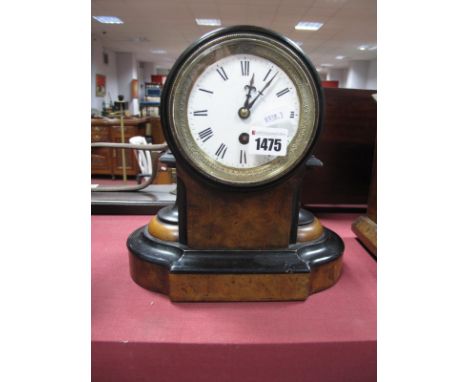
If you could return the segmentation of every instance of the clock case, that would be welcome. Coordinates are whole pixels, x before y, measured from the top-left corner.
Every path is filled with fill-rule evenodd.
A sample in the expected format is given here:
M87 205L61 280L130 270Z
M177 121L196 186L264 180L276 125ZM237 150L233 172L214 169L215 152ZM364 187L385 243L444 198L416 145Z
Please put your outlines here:
M249 26L238 26L218 30L206 35L190 47L180 56L167 78L161 100L161 120L167 142L176 159L177 175L177 208L168 208L177 212L174 219L165 219L162 215L154 217L149 225L140 228L131 234L127 242L129 254L131 276L136 283L147 289L166 294L174 301L261 301L304 300L312 293L328 288L336 282L341 274L344 245L340 237L330 230L321 226L317 218L310 214L305 231L300 229L300 195L302 179L315 142L320 132L323 113L323 104L319 78L313 66L296 45L282 36L266 29ZM175 77L184 61L196 50L207 41L220 36L240 32L263 34L279 41L295 51L307 66L316 84L318 96L318 129L308 150L298 164L282 176L266 184L251 186L230 185L215 181L197 170L181 153L174 139L169 120L169 94Z

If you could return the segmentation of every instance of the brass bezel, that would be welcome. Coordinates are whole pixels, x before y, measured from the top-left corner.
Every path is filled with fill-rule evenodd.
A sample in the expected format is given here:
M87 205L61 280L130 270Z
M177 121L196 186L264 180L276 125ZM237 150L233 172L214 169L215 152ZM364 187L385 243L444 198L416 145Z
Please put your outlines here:
M308 68L299 55L285 44L270 37L249 32L243 33L234 33L216 38L198 47L182 64L174 80L169 97L169 120L174 139L182 155L193 167L212 180L228 185L234 185L259 186L273 181L284 175L304 158L310 147L318 130L319 114L319 98L317 88ZM254 168L236 168L224 165L211 158L198 146L191 133L188 122L187 109L188 98L196 79L200 76L207 67L223 58L235 54L253 54L269 60L279 67L290 77L296 88L300 103L300 117L297 132L295 136L288 146L288 154L284 157L279 157L269 162Z

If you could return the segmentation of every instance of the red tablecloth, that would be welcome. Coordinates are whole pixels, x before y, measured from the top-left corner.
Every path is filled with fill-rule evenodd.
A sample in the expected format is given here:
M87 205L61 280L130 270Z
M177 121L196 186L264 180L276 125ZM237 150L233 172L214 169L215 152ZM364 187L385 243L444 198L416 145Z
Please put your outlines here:
M146 290L134 284L129 275L126 239L131 232L149 221L149 216L92 216L92 373L94 382L107 381L218 381L324 381L363 382L376 380L376 263L356 240L350 226L356 214L329 214L319 216L323 224L339 234L345 243L343 275L335 287L313 295L304 302L218 303L173 303L166 297Z

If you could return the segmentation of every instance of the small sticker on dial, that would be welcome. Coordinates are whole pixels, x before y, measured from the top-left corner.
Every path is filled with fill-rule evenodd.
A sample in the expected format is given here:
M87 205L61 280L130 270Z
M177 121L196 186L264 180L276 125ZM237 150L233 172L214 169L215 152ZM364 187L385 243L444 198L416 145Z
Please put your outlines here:
M288 138L288 130L281 128L252 128L250 134L251 136L249 142L249 154L256 155L281 156L286 156L287 152Z
M285 118L285 114L281 111L277 111L275 112L271 112L263 118L264 125L268 126L276 124L279 122L282 122Z

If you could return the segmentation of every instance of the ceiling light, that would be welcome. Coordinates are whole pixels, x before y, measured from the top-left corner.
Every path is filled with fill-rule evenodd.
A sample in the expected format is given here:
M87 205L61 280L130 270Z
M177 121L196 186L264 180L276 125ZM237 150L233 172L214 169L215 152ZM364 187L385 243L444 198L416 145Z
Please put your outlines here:
M94 19L101 23L108 24L123 24L123 22L120 18L113 16L93 16Z
M295 27L296 30L307 30L316 31L320 29L323 25L323 23L317 22L310 22L300 21Z
M377 49L377 46L375 45L368 44L366 45L362 45L358 47L359 50L364 51L373 51Z
M323 67L332 67L333 65L334 64L325 63L320 65Z
M153 49L152 48L151 53L156 54L166 54L167 52L166 50L162 49Z
M346 57L345 56L339 55L335 57L337 60L342 60Z
M218 19L198 19L197 17L196 22L197 24L203 26L219 26L221 25L221 21Z

